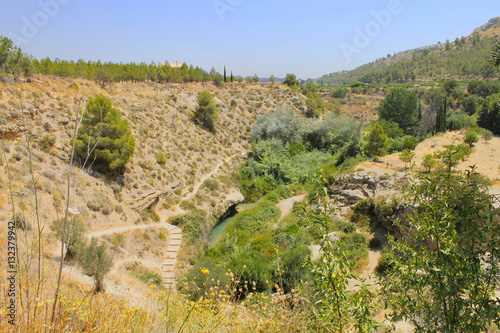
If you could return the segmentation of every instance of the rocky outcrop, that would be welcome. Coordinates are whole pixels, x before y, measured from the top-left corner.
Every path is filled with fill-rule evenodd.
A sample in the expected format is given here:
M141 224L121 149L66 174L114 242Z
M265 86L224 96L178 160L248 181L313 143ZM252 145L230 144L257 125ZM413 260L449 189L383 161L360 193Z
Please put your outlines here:
M390 175L382 169L374 171L359 171L341 176L335 182L329 189L331 197L336 202L338 206L350 207L356 204L360 200L372 197L391 197L400 194L403 186L408 182L408 177L404 174L400 172L394 172Z

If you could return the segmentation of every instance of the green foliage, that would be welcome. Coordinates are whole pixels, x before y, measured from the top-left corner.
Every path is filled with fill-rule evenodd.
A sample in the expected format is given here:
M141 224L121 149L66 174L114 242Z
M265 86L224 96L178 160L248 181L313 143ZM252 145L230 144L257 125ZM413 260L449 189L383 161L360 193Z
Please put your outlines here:
M349 246L334 244L328 239L324 239L322 243L321 254L320 258L316 261L308 261L308 266L310 267L314 284L315 296L319 299L316 303L317 307L314 314L321 324L320 330L331 332L348 332L350 327L354 326L356 332L371 332L376 328L376 324L373 319L372 312L375 308L374 295L368 290L367 286L362 284L359 290L354 291L347 288L349 279L359 279L354 269L354 264L348 259L349 255L344 248Z
M98 244L96 238L92 238L91 242L83 247L78 256L78 263L86 275L94 277L94 292L100 292L104 291L103 281L105 276L111 268L112 264L111 257L107 253L104 243Z
M436 158L434 154L425 154L422 160L422 166L426 168L427 173L431 172L432 168L437 164Z
M355 223L351 222L341 221L336 221L334 224L334 229L337 230L341 231L347 234L348 233L352 233L356 231L356 227Z
M491 95L486 98L483 103L481 111L479 113L479 117L478 124L482 127L489 130L494 134L500 134L500 94L494 94L496 95Z
M66 246L66 252L65 259L70 260L76 258L83 245L85 244L85 226L83 221L78 217L74 217L66 222L66 228L64 234L64 243ZM63 219L53 220L50 226L51 231L53 232L55 238L62 241L63 239L63 232L65 220Z
M336 98L343 98L349 93L349 89L345 87L338 87L333 90L331 94L331 97Z
M194 210L190 212L182 215L179 215L171 219L170 223L181 228L186 236L187 240L194 243L198 241L202 235L202 228L206 223L207 216L205 211L200 210Z
M415 153L407 149L406 149L400 154L399 155L399 159L403 162L405 163L405 169L407 169L407 164L410 164L410 166L412 165L412 161L415 156Z
M86 111L83 117L77 136L75 150L76 156L80 158L80 163L85 166L92 165L97 171L110 174L123 173L125 164L129 161L135 150L135 139L132 135L127 120L121 118L120 112L115 108L113 108L111 102L103 96L98 96L89 99L86 105Z
M263 201L254 208L249 210L244 211L237 215L231 224L226 229L229 234L234 231L242 232L247 232L248 234L252 234L267 224L278 219L280 215L279 209L276 206L276 204L270 201Z
M399 138L404 136L404 130L400 128L398 124L394 121L383 119L379 119L378 123L382 126L385 132L388 136L388 137L392 139Z
M156 160L159 165L165 165L167 161L167 159L166 155L162 152L161 152L156 156Z
M499 72L498 68L492 61L492 50L498 41L497 37L480 36L477 34L465 39L464 43L459 47L450 46L449 50L435 49L419 50L399 59L391 57L381 58L361 66L353 70L327 74L315 81L320 84L348 85L356 81L374 84L381 83L397 83L408 82L416 80L420 81L438 79L444 79L448 77L456 77L472 79L479 77L487 78L497 76Z
M383 156L387 154L388 144L388 139L387 135L382 127L379 123L375 123L366 138L366 142L364 147L364 151L366 155L371 157L378 156Z
M481 132L481 135L482 137L485 141L487 144L493 137L493 133L491 131L483 129Z
M2 37L0 34L0 77L2 73L13 74L16 78L20 73L29 74L33 71L32 62L28 55L23 53L19 47L15 46L12 40L6 37Z
M392 270L393 270L395 266L393 262L392 261L390 254L386 252L384 252L380 257L377 265L376 270L379 274L386 275Z
M302 134L304 130L304 124L300 117L296 115L292 109L288 107L280 107L273 112L266 115L259 115L254 124L251 131L251 136L256 140L265 140L276 139L281 141L284 145L288 143L293 143L302 139Z
M287 74L285 79L283 83L283 84L287 85L292 88L297 88L300 84L298 80L296 79L296 75L294 74Z
M401 228L406 236L398 240L390 238L390 258L387 262L395 268L388 272L388 278L383 281L383 291L393 312L390 317L393 322L405 319L415 327L417 332L480 332L487 331L487 326L500 317L500 304L492 297L499 281L495 278L500 272L500 254L499 241L500 227L484 181L473 169L464 174L452 174L449 167L444 174L436 173L423 177L412 183L406 198L409 207L413 207L413 214L408 214L408 221L400 221L396 224Z
M155 272L137 272L136 275L137 278L148 286L152 284L156 285L157 287L161 287L163 284L163 280L160 274Z
M497 41L497 43L494 47L494 50L492 55L495 66L500 67L500 42Z
M402 130L406 130L416 123L418 115L418 98L416 93L403 88L396 88L383 100L381 102L379 108L379 118L396 122Z
M206 188L207 188L211 191L215 191L219 189L219 185L218 181L217 181L213 179L206 179L203 183Z
M368 254L368 248L369 240L368 236L364 233L353 232L345 235L340 243L335 245L340 249L346 251L345 254L348 259L352 262L355 262L361 258L365 258Z
M318 94L314 92L307 93L306 108L307 106L306 115L308 117L318 117L322 115L325 109L324 104L322 97Z
M472 130L467 130L464 137L464 143L469 145L471 147L476 143L480 140L479 139L476 132Z
M216 132L215 124L215 120L219 117L219 111L216 105L212 95L207 91L201 91L198 96L198 106L194 113L194 118L201 122L203 126L211 132Z

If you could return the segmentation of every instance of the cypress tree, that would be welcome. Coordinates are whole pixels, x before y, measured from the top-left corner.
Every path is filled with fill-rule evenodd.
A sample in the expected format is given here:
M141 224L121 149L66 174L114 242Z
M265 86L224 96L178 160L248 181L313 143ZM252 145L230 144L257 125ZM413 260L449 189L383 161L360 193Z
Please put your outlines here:
M224 82L227 83L226 68L226 66L224 66Z

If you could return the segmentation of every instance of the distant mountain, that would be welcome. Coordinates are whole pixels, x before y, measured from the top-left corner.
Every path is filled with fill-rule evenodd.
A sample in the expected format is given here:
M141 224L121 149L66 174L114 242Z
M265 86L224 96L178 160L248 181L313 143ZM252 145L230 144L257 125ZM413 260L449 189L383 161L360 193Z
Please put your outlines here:
M379 59L349 71L344 71L328 74L315 81L320 84L349 85L356 81L361 81L366 83L422 81L447 78L468 79L499 77L500 70L491 64L491 55L493 47L499 39L500 31L500 16L492 19L486 24L474 30L470 36L457 38L453 41L426 46L402 52Z

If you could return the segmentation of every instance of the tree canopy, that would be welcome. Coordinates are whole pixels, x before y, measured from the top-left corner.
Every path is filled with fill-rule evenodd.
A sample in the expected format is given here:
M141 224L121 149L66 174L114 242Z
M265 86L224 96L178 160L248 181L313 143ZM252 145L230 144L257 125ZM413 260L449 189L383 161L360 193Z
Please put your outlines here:
M285 79L283 83L286 85L287 85L292 88L295 88L299 86L300 84L298 80L297 79L295 74L287 74Z
M417 122L418 115L418 97L416 93L403 88L396 88L383 100L381 102L379 108L379 117L383 119L396 122L402 130L406 130Z
M78 156L82 165L92 167L99 172L111 174L123 172L125 164L129 161L135 150L135 140L130 131L127 119L122 119L119 110L113 107L111 102L106 98L102 96L97 96L88 100L82 122L77 135L75 150L76 155Z

